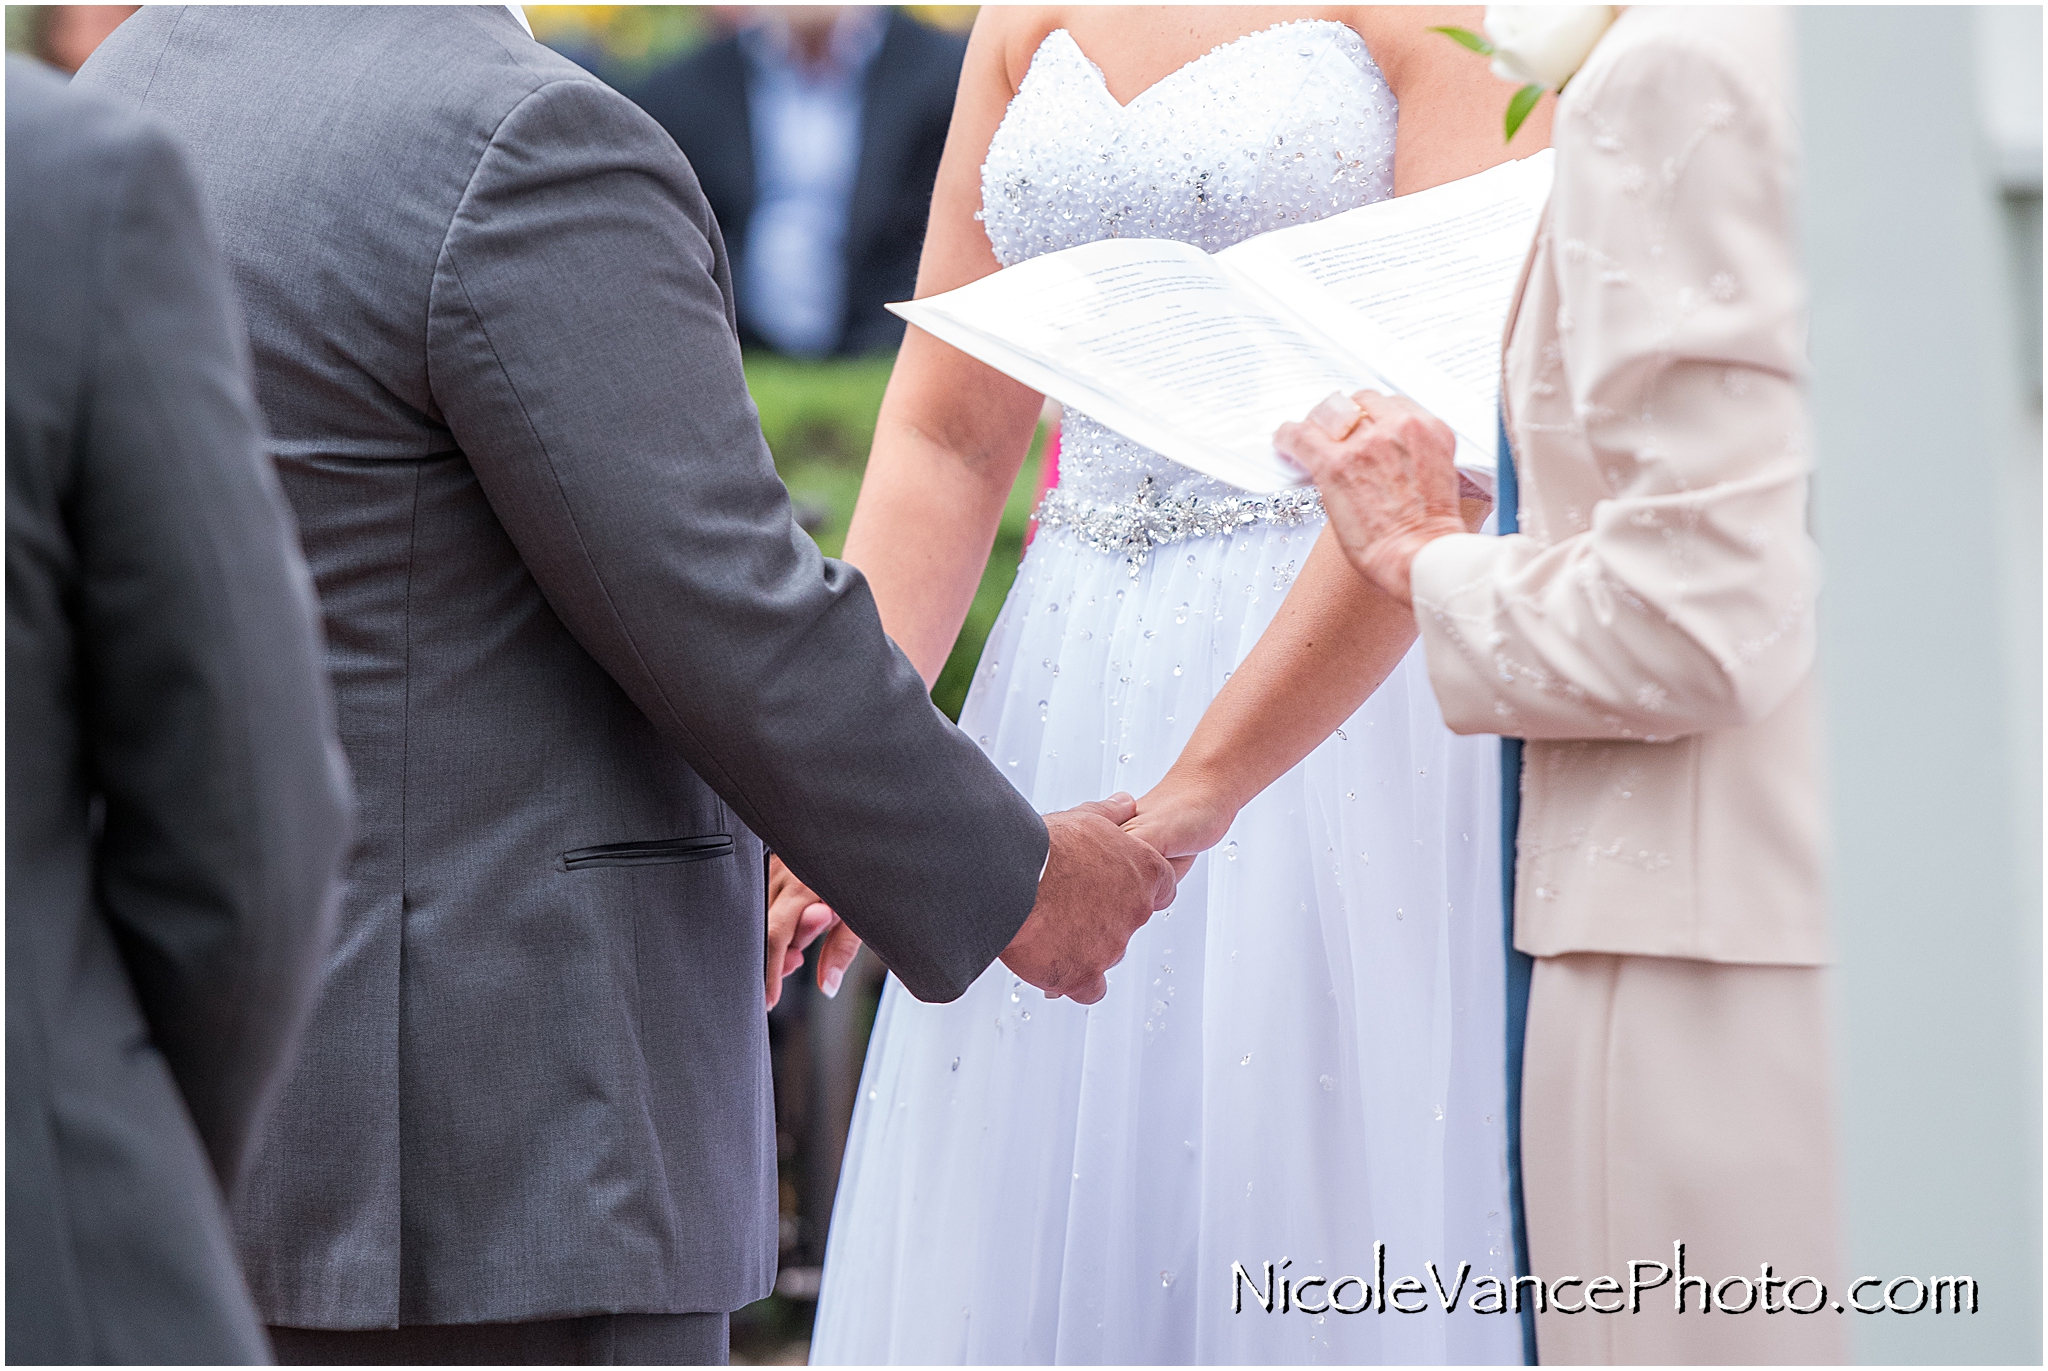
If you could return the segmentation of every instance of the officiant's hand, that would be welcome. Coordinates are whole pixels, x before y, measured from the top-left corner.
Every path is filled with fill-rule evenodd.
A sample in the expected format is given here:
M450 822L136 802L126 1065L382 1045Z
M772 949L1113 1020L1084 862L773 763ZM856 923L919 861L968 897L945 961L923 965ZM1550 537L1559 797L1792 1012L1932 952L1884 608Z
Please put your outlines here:
M1157 911L1172 903L1177 877L1160 853L1118 827L1136 816L1136 801L1121 794L1044 816L1052 845L1035 906L1000 959L1018 976L1044 991L1049 998L1067 996L1087 1005L1097 1002L1106 994L1105 972L1121 960L1130 937Z
M1335 394L1319 404L1302 423L1281 424L1274 437L1274 448L1303 467L1319 487L1329 521L1353 566L1402 605L1411 604L1410 567L1420 548L1439 537L1469 531L1461 504L1461 478L1453 464L1456 440L1447 425L1406 399L1363 390L1349 396Z
M818 958L817 985L826 996L834 996L862 944L860 937L836 917L836 913L791 873L778 856L769 857L766 971L766 1006L771 1009L779 1002L783 981L802 966L806 949L822 935L826 940Z

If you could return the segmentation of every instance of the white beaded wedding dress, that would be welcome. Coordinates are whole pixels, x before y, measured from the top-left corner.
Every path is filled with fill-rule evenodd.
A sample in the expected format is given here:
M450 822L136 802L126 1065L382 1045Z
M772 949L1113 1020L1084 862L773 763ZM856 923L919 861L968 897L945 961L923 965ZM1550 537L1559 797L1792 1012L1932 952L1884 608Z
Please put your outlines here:
M1452 736L1441 720L1418 648L1335 736L1243 810L1224 842L1194 865L1173 906L1137 934L1097 1006L1047 1000L997 963L955 1004L923 1005L889 982L870 1045L834 1216L811 1356L819 1363L1520 1362L1516 1317L1470 1313L1472 1282L1512 1273L1505 1151L1497 743ZM1314 493L1249 499L1067 412L1060 477L969 694L961 724L1042 812L1157 782L1275 611L1323 523ZM990 147L983 173L984 227L1004 264L1107 236L1178 238L1215 251L1256 233L1383 199L1391 193L1395 102L1355 32L1331 21L1278 25L1213 50L1121 106L1064 29L1044 40ZM1264 1311L1249 1288L1233 1313L1233 1262L1264 1282L1266 1261L1287 1278L1373 1276L1375 1241L1386 1244L1386 1283L1472 1264L1458 1313L1447 1317L1433 1288L1418 1313Z

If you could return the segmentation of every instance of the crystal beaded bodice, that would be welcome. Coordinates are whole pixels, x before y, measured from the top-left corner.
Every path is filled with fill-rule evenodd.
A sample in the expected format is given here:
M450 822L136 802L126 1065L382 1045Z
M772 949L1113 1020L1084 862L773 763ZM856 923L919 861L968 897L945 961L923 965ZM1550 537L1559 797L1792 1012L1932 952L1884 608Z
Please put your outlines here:
M1115 102L1100 71L1063 28L1046 36L992 140L982 174L984 224L997 259L1006 266L1038 255L1110 237L1170 238L1215 252L1259 233L1349 210L1391 196L1396 102L1358 35L1344 24L1313 20L1285 23L1222 45L1153 84L1124 107ZM1312 490L1258 501L1126 440L1070 408L1063 419L1059 485L1041 515L1041 524L1070 526L1095 545L1138 553L1148 546L1271 518L1296 521L1319 514Z

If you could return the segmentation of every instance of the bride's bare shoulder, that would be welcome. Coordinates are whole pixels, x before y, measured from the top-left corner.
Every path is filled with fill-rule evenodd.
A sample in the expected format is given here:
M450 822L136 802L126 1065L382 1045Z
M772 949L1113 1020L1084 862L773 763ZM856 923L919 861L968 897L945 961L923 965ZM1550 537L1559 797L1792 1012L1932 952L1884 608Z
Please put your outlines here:
M1021 83L1037 50L1047 36L1065 25L1066 9L1062 7L996 5L982 7L975 23L974 42L982 47L989 60L1001 70L1012 94Z
M1411 81L1421 77L1435 65L1435 59L1453 54L1454 46L1431 29L1437 26L1456 26L1478 31L1483 27L1484 7L1478 6L1387 5L1346 7L1332 14L1353 28L1359 35L1397 98Z

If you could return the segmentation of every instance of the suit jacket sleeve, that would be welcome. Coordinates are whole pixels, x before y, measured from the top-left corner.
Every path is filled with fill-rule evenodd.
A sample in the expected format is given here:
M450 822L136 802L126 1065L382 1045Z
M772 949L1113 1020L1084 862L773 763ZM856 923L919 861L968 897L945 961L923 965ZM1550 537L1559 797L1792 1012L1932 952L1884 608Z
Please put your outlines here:
M1518 460L1535 485L1560 444L1585 445L1609 494L1594 505L1584 528L1546 544L1528 536L1440 538L1413 563L1414 603L1434 683L1449 725L1462 732L1507 732L1538 739L1675 737L1766 717L1810 669L1818 561L1805 527L1808 464L1803 396L1803 295L1789 206L1793 155L1785 115L1744 77L1738 60L1710 40L1638 42L1576 78L1557 119L1558 175L1547 218L1559 305L1556 354L1528 360L1526 384L1568 387L1577 433L1522 432Z
M144 124L121 159L108 214L104 279L74 479L72 520L79 559L82 729L104 809L98 868L100 892L148 1021L224 1183L231 1184L243 1148L284 1069L312 1000L330 933L352 804L323 663L316 603L288 509L264 453L238 315L186 165L169 138Z
M955 998L1009 942L1034 903L1048 835L1028 803L933 706L916 671L886 638L862 576L822 556L793 522L744 383L721 240L687 164L661 129L629 102L597 84L563 80L533 91L499 125L449 228L430 303L429 354L434 397L522 558L567 626L723 799L861 934L921 999Z

